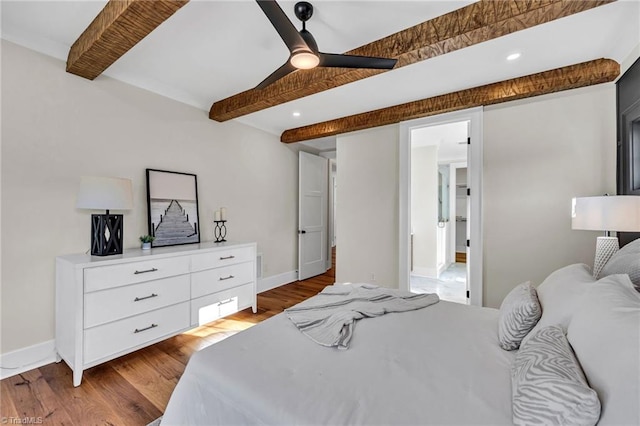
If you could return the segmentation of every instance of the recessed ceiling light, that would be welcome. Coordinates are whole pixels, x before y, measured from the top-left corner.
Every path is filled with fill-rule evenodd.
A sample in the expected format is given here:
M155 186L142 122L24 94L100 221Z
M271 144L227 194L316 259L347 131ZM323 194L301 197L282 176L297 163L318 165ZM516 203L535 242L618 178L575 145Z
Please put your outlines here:
M297 111L296 111L292 113L293 117L300 117L301 115L301 113Z
M509 61L513 61L521 57L521 53L513 53L509 55L505 58Z

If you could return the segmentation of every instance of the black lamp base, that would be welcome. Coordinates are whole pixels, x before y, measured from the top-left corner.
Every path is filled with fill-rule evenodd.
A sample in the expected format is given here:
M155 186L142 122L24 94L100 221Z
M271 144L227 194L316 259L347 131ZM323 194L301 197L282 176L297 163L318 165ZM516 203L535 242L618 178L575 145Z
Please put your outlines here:
M91 255L100 256L105 256L109 255L122 254L123 226L123 215L109 214L107 210L107 214L92 214L91 218L92 222L91 239Z

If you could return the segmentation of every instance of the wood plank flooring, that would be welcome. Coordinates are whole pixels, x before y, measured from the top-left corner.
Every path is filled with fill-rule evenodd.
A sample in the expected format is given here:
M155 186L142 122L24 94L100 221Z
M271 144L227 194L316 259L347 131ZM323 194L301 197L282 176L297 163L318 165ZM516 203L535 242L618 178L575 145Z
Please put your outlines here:
M10 424L12 419L32 419L31 423L43 423L49 425L145 425L162 415L172 392L184 370L187 362L193 353L279 313L285 309L316 294L326 286L334 283L334 267L325 274L293 283L258 294L258 311L255 315L248 309L231 316L213 322L85 371L81 386L74 388L72 384L72 372L64 362L50 364L0 381L0 420Z
M466 263L466 253L460 252L456 252L455 255L455 262L458 263Z

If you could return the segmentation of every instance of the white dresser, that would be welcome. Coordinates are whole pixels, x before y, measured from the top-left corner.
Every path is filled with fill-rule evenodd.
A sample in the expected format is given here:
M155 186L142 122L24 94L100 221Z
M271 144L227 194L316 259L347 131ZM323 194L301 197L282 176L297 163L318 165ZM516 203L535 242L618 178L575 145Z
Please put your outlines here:
M56 257L56 353L73 369L73 386L79 386L85 369L118 357L216 319L249 307L257 312L256 283L256 244L203 243L191 245L155 248L150 250L125 250L122 255L99 257L80 254Z

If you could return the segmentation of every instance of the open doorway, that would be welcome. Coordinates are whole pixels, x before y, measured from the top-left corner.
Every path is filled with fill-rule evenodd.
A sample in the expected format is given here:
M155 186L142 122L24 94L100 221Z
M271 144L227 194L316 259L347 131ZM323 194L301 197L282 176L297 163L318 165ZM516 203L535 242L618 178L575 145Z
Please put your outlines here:
M461 121L416 128L411 130L410 140L411 146L411 244L410 291L418 293L437 293L442 300L468 304L467 293L466 240L468 239L467 202L467 150L470 120Z
M463 284L461 280L465 276L466 291L463 299L456 290L458 301L464 301L473 305L482 306L483 295L482 266L483 259L482 250L482 107L408 121L400 125L399 150L399 289L411 290L411 275L417 275L431 279L442 280L449 267L453 265L459 270L452 274L453 280ZM458 155L437 157L439 142L428 142L424 144L433 152L422 155L430 158L431 166L420 166L412 160L412 136L421 134L422 129L435 128L456 122L466 133L457 134L459 139L467 136L466 145L463 140L456 140L454 144L461 149L466 149L466 163ZM422 168L437 189L431 199L429 208L422 207L424 211L418 212L412 202L412 192L421 191L415 187L416 168ZM426 244L426 248L431 254L427 264L416 264L420 243ZM417 229L420 225L432 234L432 238L416 241ZM463 235L464 246L456 244L456 233L458 238ZM457 170L466 168L466 186L463 180L464 172ZM456 265L456 251L460 254ZM457 201L466 199L466 205ZM465 231L455 232L462 227ZM466 206L466 216L462 211Z

